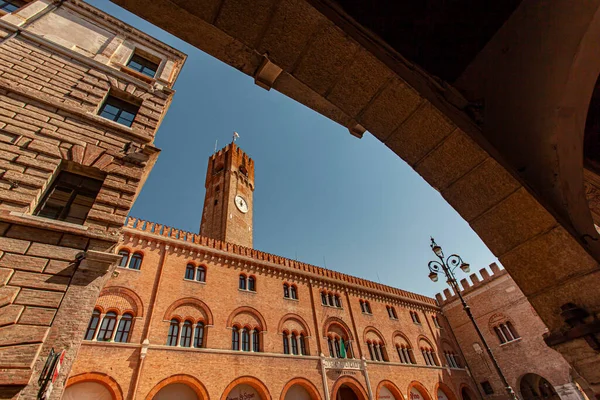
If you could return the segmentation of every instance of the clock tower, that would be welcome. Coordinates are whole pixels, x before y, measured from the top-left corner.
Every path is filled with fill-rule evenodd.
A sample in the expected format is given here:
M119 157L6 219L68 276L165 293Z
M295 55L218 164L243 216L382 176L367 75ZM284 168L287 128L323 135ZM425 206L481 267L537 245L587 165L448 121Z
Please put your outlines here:
M201 235L251 248L253 247L252 229L254 178L254 161L233 142L209 157L205 184L206 192L200 230Z

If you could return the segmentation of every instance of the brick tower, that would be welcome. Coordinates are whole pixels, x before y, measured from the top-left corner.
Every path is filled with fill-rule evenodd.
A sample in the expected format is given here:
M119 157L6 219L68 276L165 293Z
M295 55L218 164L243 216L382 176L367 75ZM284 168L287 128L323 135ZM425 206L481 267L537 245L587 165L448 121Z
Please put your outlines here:
M236 145L232 142L209 158L205 185L206 191L203 213L200 228L201 235L224 241L233 243L252 248L253 243L252 234L253 199L254 183L254 161Z

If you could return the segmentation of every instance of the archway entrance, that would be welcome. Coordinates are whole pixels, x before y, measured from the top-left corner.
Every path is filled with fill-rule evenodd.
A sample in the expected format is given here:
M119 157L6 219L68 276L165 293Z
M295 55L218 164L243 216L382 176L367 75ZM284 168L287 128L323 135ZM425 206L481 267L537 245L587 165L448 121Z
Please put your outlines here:
M102 384L90 381L73 384L65 389L62 399L67 400L78 400L82 399L97 400L115 400L110 391Z
M341 385L337 392L336 399L334 400L359 400L359 398L352 388L347 385L343 384L344 385Z
M461 396L462 400L475 400L475 397L471 395L469 389L468 389L465 387L464 386L461 390Z
M288 389L285 395L284 400L311 400L312 398L309 392L302 386L298 384L295 384Z
M153 400L170 400L174 399L181 400L200 400L196 393L192 388L187 385L183 383L174 383L166 386L159 390L157 394L153 398Z
M559 400L560 398L551 384L544 378L536 374L525 374L521 379L520 386L521 397L525 400Z

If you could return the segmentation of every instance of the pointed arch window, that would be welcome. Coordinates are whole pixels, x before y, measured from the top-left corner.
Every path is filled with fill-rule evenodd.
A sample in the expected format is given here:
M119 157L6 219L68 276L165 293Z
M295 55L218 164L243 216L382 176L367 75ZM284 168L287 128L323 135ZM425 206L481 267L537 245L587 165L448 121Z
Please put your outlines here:
M185 279L192 280L194 279L195 271L195 266L192 264L188 264L186 267Z
M115 328L117 314L114 312L108 312L102 321L98 335L97 340L100 341L109 341L112 339L112 335Z
M248 291L256 292L255 283L255 279L253 276L249 276L251 277L248 277Z
M128 264L130 254L128 250L124 249L123 249L119 251L118 255L122 257L121 258L118 266L124 268L126 268Z
M248 329L244 328L242 330L241 336L242 334L242 351L250 351L250 339Z
M334 298L335 306L339 308L341 308L341 300L339 295L335 295Z
M510 321L506 321L500 324L499 324L493 328L501 344L508 343L520 338Z
M328 342L328 347L329 353L331 358L334 358L335 356L333 344L333 339L330 337L329 336L327 340Z
M253 331L252 344L254 353L255 352L260 352L260 332L256 327Z
M115 337L115 342L121 342L125 343L128 342L129 335L133 319L133 316L129 313L125 313L121 318L117 327L117 331Z
M86 330L85 340L93 340L95 334L98 326L99 320L101 314L99 310L95 309L92 314L92 316L88 325L87 332Z
M325 292L321 292L321 297L322 305L327 305L327 294Z
M180 345L183 347L189 347L191 346L192 334L192 322L188 320L186 320L183 325L181 332Z
M290 354L289 341L288 333L287 332L283 332L283 350L284 354Z
M237 327L233 327L232 330L232 350L240 350L239 343L239 330Z
M194 347L196 348L200 348L204 347L204 325L202 322L198 322L195 329L194 334Z
M168 334L167 343L168 346L177 346L178 342L179 334L179 321L176 319L172 319L170 323Z
M296 300L298 299L297 290L296 286L295 285L291 285L290 290L290 295L292 299Z
M239 277L239 289L242 290L246 290L247 284L247 278L244 274L240 274Z
M330 306L334 306L334 301L333 296L330 292L328 295L328 305Z
M299 338L300 346L300 353L303 355L308 355L306 345L306 336L305 338L304 334L300 334Z
M131 260L129 264L129 268L135 270L140 270L143 258L142 254L137 252L132 255Z
M298 348L297 335L294 333L292 333L291 338L291 342L292 354L297 355L298 355Z
M196 281L201 282L205 282L206 280L206 269L202 266L198 266L196 270Z

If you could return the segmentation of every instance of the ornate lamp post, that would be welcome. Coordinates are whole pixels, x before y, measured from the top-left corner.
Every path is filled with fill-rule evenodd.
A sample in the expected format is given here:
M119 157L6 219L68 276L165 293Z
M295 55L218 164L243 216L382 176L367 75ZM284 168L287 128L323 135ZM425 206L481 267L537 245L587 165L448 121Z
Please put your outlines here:
M514 400L518 400L512 388L509 384L492 352L474 318L469 307L462 296L458 283L454 275L455 268L460 268L463 272L467 273L471 270L469 264L463 261L459 255L453 254L445 258L441 247L436 244L435 240L431 237L431 249L440 260L430 261L428 265L429 271L429 278L434 282L438 282L438 274L441 270L447 278L447 282L458 296L465 311L473 325L494 366L504 385L510 399Z

